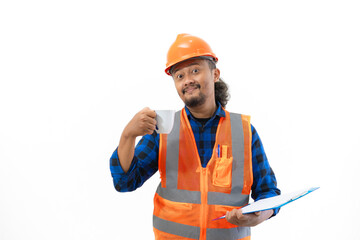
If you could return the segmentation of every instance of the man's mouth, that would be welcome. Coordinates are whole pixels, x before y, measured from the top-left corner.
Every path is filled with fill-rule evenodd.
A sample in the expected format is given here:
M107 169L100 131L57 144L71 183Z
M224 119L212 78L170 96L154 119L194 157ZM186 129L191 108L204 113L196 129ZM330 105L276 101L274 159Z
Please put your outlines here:
M191 93L195 90L200 88L200 85L198 84L193 84L195 85L191 85L183 89L182 93L184 94L187 93Z

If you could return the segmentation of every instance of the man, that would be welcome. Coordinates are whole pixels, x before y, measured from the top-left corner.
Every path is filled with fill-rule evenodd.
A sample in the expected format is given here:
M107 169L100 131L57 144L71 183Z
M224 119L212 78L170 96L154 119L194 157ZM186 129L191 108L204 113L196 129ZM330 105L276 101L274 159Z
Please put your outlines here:
M110 160L110 166L116 190L122 192L132 191L139 187L159 169L161 181L154 197L154 212L153 216L155 239L226 239L250 239L250 227L256 226L277 213L278 209L242 215L240 207L247 204L250 194L255 201L261 199L279 195L280 191L276 185L276 179L267 159L260 139L248 116L230 113L225 110L228 99L227 86L220 78L220 71L215 67L218 59L204 40L188 34L179 34L176 40L169 49L165 72L172 77L178 94L186 107L175 114L174 127L170 134L156 134L156 112L146 107L136 114L124 129L118 146ZM139 135L143 137L135 148L135 140ZM226 213L226 219L212 220Z

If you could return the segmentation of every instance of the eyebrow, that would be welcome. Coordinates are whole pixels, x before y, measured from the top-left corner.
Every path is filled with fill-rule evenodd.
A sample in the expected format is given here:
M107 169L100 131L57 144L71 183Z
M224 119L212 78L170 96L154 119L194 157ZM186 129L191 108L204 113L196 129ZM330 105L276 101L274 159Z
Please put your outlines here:
M184 69L184 67L188 67L191 66L196 65L200 66L200 64L196 62L193 62L183 67ZM176 68L174 69L172 74L174 74L181 69L177 68Z

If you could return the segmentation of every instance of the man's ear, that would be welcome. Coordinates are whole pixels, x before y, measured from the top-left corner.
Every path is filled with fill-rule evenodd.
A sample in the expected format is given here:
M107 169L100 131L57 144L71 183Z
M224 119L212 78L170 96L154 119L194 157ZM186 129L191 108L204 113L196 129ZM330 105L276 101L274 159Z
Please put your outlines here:
M220 75L220 70L217 68L215 68L214 71L214 82L215 82L219 81Z

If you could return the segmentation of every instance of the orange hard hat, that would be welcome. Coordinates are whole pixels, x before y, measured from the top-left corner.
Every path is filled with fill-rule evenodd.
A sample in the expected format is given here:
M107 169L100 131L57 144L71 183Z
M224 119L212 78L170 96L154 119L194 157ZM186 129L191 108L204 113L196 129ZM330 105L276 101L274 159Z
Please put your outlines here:
M178 63L191 58L204 56L208 56L212 57L216 64L218 59L210 47L203 39L187 34L179 34L176 39L174 43L170 47L167 56L167 61L165 70L166 74L171 75L169 71L171 67Z

